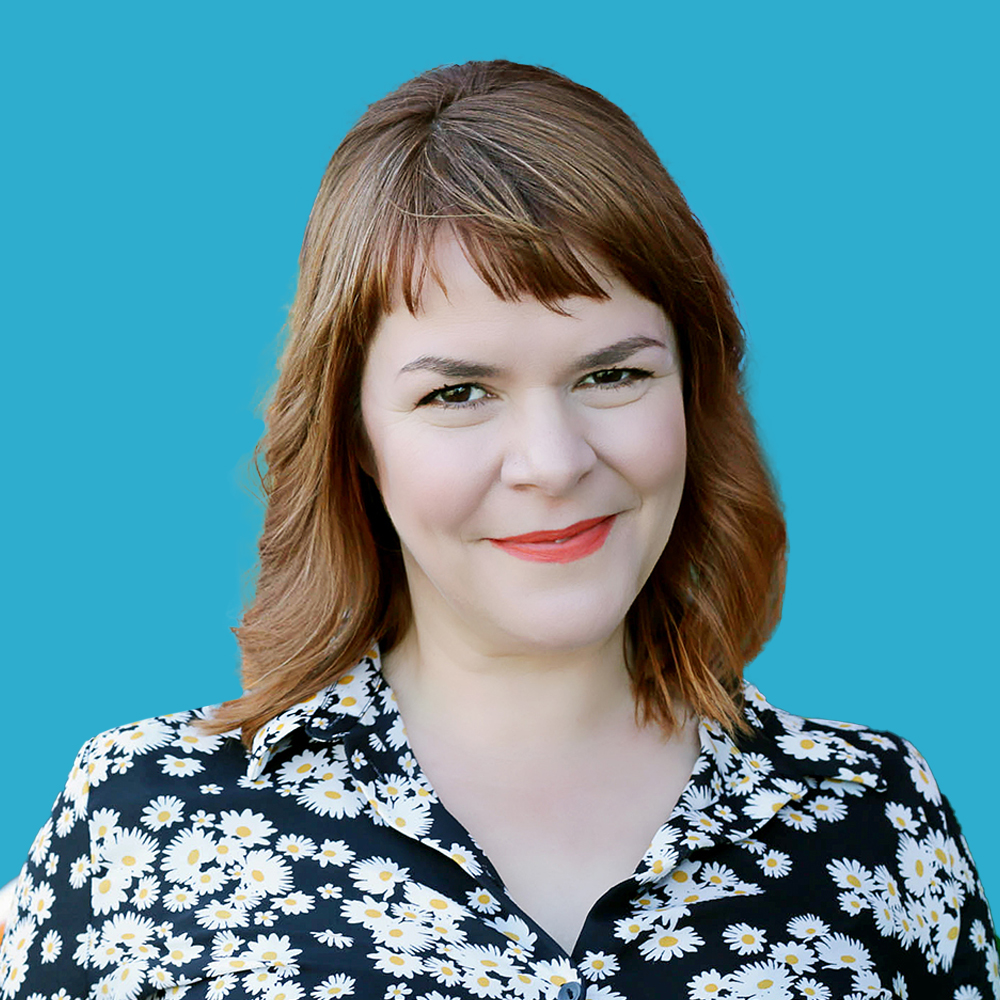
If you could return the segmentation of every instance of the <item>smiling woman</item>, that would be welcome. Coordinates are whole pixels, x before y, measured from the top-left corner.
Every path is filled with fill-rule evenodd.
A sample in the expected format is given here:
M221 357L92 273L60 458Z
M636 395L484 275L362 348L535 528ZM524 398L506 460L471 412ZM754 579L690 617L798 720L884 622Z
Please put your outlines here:
M86 743L18 884L18 917L3 942L2 1000L26 997L367 997L635 1000L650 997L988 997L1000 988L991 917L957 821L922 757L902 738L851 724L798 718L773 707L741 675L779 621L787 546L781 508L744 399L742 330L706 236L648 143L621 109L551 70L499 61L433 69L371 106L333 154L306 230L290 330L262 444L268 502L257 591L239 629L245 694L233 702L114 729Z

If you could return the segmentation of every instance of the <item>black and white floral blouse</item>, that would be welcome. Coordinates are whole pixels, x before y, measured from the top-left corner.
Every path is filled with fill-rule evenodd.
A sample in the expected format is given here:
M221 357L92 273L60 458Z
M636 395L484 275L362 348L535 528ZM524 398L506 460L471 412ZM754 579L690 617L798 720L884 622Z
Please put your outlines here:
M595 901L571 956L512 902L488 858L436 798L407 744L405 731L374 649L354 673L273 720L259 732L249 757L235 734L207 738L190 725L203 711L169 715L114 729L84 744L52 815L36 837L17 890L18 912L2 943L1 1000L72 1000L147 997L280 1000L359 998L562 1000L733 998L889 998L979 1000L1000 996L1000 973L990 914L959 826L920 754L903 739L856 725L805 720L771 707L751 684L745 688L753 737L734 744L713 722L700 724L701 753L683 796L631 876Z

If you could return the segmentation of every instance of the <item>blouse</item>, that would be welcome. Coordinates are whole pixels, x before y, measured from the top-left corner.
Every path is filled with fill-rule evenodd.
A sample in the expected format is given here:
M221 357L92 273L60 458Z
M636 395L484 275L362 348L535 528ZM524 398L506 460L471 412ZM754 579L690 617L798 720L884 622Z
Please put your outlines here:
M631 875L595 901L570 955L510 897L490 860L436 797L412 752L375 648L352 673L273 719L258 732L249 753L233 733L207 737L191 724L212 708L158 717L107 731L84 744L50 816L33 842L16 890L18 910L0 949L1 1000L132 1000L136 998L298 1000L346 997L424 1000L634 1000L672 998L890 998L976 1000L1000 997L998 954L988 905L955 816L920 754L903 738L854 724L803 719L771 706L752 684L744 684L751 735L733 740L713 721L700 721L700 754L682 796Z

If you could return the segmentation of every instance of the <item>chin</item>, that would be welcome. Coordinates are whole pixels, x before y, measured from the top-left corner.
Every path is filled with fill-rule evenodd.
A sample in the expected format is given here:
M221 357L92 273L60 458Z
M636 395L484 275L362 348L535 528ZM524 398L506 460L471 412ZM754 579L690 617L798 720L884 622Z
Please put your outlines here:
M497 624L509 643L517 646L517 651L525 654L536 653L560 654L599 645L607 641L621 626L628 607L615 610L611 609L611 602L605 601L598 607L581 602L570 608L553 607L549 608L535 606L530 609L521 609Z

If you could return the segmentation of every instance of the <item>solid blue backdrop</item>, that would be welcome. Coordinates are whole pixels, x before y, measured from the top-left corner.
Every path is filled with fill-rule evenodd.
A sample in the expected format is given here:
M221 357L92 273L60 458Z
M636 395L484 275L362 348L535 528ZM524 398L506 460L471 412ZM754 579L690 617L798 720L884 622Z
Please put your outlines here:
M552 66L618 102L645 131L709 231L732 284L748 334L753 407L786 504L791 546L784 622L748 674L773 702L796 713L856 721L901 732L924 752L957 810L988 891L1000 892L997 786L992 757L997 722L995 412L998 354L992 284L996 274L995 150L988 126L996 7L985 3L917 4L686 3L592 8L568 4L453 5L294 3L283 5L219 4L36 3L8 13L3 62L7 99L7 347L5 777L0 836L0 882L15 875L82 741L104 728L237 695L235 626L250 583L261 510L247 489L246 465L262 426L254 410L271 379L279 334L294 287L297 247L322 170L337 142L368 104L409 77L439 63L499 57Z

